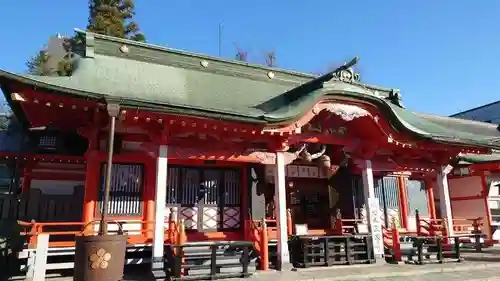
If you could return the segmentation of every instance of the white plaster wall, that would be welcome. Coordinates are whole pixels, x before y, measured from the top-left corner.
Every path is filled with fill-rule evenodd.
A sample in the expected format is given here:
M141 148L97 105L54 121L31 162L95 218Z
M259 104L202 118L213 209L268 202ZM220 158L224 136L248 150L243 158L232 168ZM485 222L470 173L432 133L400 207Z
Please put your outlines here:
M488 196L491 197L497 197L497 199L500 195L500 186L499 188L500 182L500 174L498 173L492 173L486 176L487 185L488 184L489 186L489 191Z
M50 195L69 195L73 194L75 186L82 186L79 188L83 188L84 182L82 181L71 181L49 180L32 180L30 188L33 189L39 189L43 194Z
M490 197L488 201L488 205L490 209L500 209L500 197L496 196L498 197Z
M127 220L120 220L121 226L122 230L128 234L129 235L141 235L142 231L142 224L139 222L135 220L125 221ZM117 234L120 228L119 227L117 223L111 221L109 222L108 223L108 228L109 234ZM97 223L95 224L94 225L94 231L97 232L99 231L99 224Z
M491 183L489 188L489 192L488 196L493 197L498 197L500 195L499 190L499 188L500 182L499 182L496 181Z
M417 231L416 224L416 217L414 216L408 216L408 226L407 230L412 232L416 232Z

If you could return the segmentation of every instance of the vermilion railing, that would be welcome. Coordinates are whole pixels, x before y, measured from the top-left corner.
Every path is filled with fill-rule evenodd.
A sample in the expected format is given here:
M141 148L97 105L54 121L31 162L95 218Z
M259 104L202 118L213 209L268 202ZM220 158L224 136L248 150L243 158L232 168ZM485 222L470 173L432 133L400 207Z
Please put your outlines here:
M401 249L400 236L407 236L415 238L432 237L440 237L446 247L449 247L450 238L448 228L448 223L446 219L425 219L421 218L417 209L416 214L416 232L410 232L403 229L397 228L395 221L392 222L392 226L388 228L383 227L383 236L384 246L393 250L392 254L395 261L401 261ZM472 235L481 233L482 218L478 217L479 218L457 218L453 219L453 229L455 233L454 239L460 239L455 235L465 235L464 238L468 234Z
M38 234L45 233L50 235L52 241L48 242L50 247L73 247L75 244L74 236L85 235L97 235L96 225L100 223L98 219L89 223L79 222L33 222L17 221L23 230L20 234L27 237L28 245L31 248L35 248ZM129 243L134 244L145 243L150 240L148 238L153 236L153 231L146 226L156 223L153 221L124 220L110 220L108 228L108 233L113 234L124 233L128 234ZM165 243L175 244L187 242L183 221L177 222L170 216L165 223L169 226L165 230ZM127 229L126 224L135 224L137 229ZM118 225L117 229L109 229L112 224Z
M36 247L36 239L38 235L42 233L49 234L52 241L48 242L50 247L71 247L75 245L74 237L81 235L96 235L98 230L94 227L99 223L98 219L89 223L79 222L30 222L18 221L19 225L25 230L20 234L28 237L28 246L32 248ZM117 234L121 232L129 234L129 243L139 243L147 241L147 236L152 232L142 225L153 223L155 222L127 220L111 220L108 225L116 224L118 229L115 230L107 228L110 234ZM140 225L140 229L127 230L123 230L123 225L130 224Z
M278 239L278 232L277 223L276 219L263 219L259 221L249 221L248 229L250 233L249 237L250 237L254 244L254 247L259 254L261 270L269 270L269 240L273 240ZM293 226L291 212L288 208L286 221L287 227L287 236L290 237L293 233Z
M259 221L250 221L247 228L250 232L249 236L254 243L254 248L258 251L261 264L261 270L269 270L269 241L272 240L278 239L278 231L276 221L276 219L264 219ZM334 235L338 235L351 234L356 232L356 225L362 223L362 220L358 219L343 219L341 216L340 210L337 210L333 225L333 229L323 230L324 231L312 230L308 230L310 235L321 235L325 234ZM295 234L292 219L291 211L287 209L287 233L289 237Z
M393 249L392 253L390 253L393 257L395 261L402 261L401 246L401 236L407 236L416 237L418 236L417 232L412 232L397 227L396 218L392 218L391 227L382 227L383 240L384 246L388 249Z
M416 211L416 225L417 235L422 236L442 236L446 238L443 242L447 243L449 242L447 238L450 232L448 228L448 222L446 218L438 219L422 219L417 209ZM454 234L476 234L481 233L481 228L483 225L483 217L464 217L462 218L453 218L452 222L453 230Z

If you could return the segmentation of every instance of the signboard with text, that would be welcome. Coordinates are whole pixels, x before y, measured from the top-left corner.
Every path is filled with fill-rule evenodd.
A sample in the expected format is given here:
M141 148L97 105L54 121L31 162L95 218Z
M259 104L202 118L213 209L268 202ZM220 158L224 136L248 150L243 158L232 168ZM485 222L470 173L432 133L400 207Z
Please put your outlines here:
M370 216L369 217L370 222L373 241L374 253L376 255L383 255L384 253L382 226L380 219L378 215L379 209L379 202L377 198L369 198L368 200Z

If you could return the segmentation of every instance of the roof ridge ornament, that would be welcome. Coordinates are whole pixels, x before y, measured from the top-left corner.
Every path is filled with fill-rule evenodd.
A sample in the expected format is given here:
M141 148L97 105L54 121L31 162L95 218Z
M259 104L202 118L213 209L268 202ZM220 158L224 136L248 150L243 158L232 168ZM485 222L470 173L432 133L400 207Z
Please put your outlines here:
M345 63L340 67L339 67L332 72L330 73L332 74L331 79L335 79L346 83L359 83L360 81L360 73L354 71L353 66L357 64L359 60L359 56L355 56L349 63Z
M355 76L352 67L357 64L359 60L358 55L349 62L342 65L331 71L312 80L305 84L310 84L325 83L333 79L339 80L341 81L350 83L355 82L359 82L359 73ZM354 80L357 79L357 81Z
M391 89L391 90L387 99L392 103L402 108L406 108L405 107L402 102L402 97L399 89Z

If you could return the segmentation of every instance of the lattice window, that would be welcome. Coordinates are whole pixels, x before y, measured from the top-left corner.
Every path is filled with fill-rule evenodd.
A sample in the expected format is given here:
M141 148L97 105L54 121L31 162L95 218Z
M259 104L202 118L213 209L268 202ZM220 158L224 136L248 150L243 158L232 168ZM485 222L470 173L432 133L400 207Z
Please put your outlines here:
M214 230L231 229L240 228L241 180L241 174L239 170L233 169L212 168L206 169L195 167L188 167L170 166L168 173L167 207L172 207L180 209L177 219L184 219L186 224L186 229Z
M395 218L398 223L400 216L399 196L399 192L398 179L395 177L383 177L375 180L375 188L374 186L375 195L378 199L379 203L379 209L380 219L383 225L390 225L392 221L392 218Z
M183 184L181 189L182 199L181 204L193 205L198 203L198 198L200 194L200 170L194 169L183 169L182 174L182 180L183 178L182 184Z
M108 208L108 215L113 216L141 216L142 211L143 174L144 170L142 165L134 164L113 164L112 167L110 193ZM101 176L100 195L99 208L98 212L101 213L104 199L104 194L106 171L106 164L103 164L101 171Z
M224 176L225 183L224 186L224 201L225 205L239 205L241 201L240 191L241 185L241 178L238 178L239 173L235 171L225 171Z
M43 149L51 150L55 150L57 145L57 138L56 136L44 135L46 136L41 136L39 139L39 147Z
M169 204L174 204L180 201L178 189L178 187L180 183L180 168L169 168L167 174L167 182L166 203Z
M203 178L204 180L202 184L204 189L204 193L203 202L205 204L212 204L217 205L220 200L219 191L220 182L221 174L219 170L207 170L203 171Z

